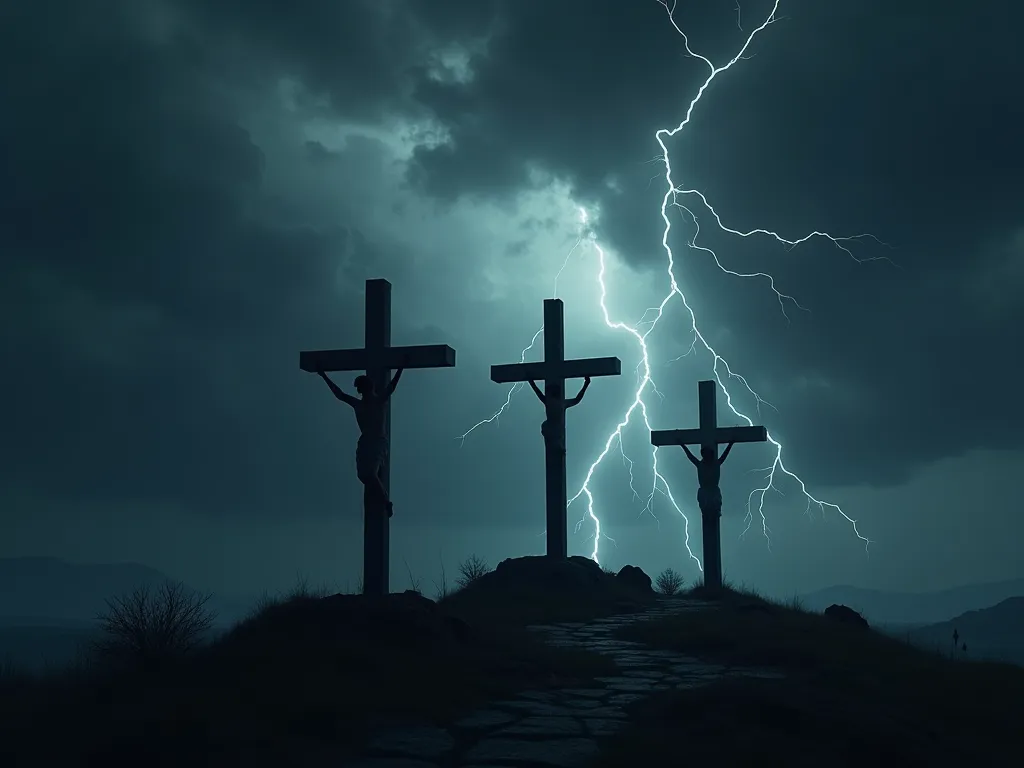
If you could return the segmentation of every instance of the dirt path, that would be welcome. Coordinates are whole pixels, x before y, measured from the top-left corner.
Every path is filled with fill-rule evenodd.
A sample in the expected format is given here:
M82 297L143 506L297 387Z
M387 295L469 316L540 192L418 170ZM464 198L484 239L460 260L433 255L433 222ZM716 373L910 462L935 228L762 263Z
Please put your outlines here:
M610 656L620 668L620 676L595 679L593 687L524 692L512 700L497 701L446 728L409 727L378 733L372 741L367 756L340 764L346 768L496 768L501 765L522 768L573 768L586 765L600 752L600 740L629 724L623 706L660 690L701 686L731 676L781 677L778 671L747 668L729 668L672 652L649 649L642 645L613 639L616 628L691 610L716 610L712 605L698 601L666 599L644 613L616 616L585 623L568 623L530 627L552 645L581 648Z

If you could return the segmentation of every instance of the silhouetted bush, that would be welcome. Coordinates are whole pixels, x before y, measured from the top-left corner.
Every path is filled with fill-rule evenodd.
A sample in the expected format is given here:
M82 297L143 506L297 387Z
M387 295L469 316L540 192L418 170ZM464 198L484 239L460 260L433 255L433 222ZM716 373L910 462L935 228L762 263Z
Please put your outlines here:
M459 577L455 580L460 590L465 588L490 572L491 569L484 559L476 555L474 555L461 563L459 567Z
M666 596L672 596L677 594L681 589L684 583L683 577L671 568L667 568L658 575L655 584L657 591Z
M149 664L186 654L200 644L214 621L215 614L206 607L212 595L189 592L182 583L166 582L154 591L148 586L139 587L132 592L107 601L108 611L97 618L103 637L94 644L93 649L101 661L118 664Z

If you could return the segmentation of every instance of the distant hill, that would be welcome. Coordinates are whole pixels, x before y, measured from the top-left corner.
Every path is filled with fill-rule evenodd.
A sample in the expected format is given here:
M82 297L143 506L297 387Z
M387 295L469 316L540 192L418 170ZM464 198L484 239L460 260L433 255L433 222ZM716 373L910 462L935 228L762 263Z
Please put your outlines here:
M989 608L967 612L951 620L915 629L908 633L909 639L917 645L946 653L952 652L952 636L955 629L961 642L967 644L967 659L994 659L1024 665L1024 597L1012 597Z
M155 587L173 578L158 570L136 563L106 564L77 564L50 557L0 558L0 664L7 662L35 669L47 666L60 666L72 660L80 644L94 636L96 616L105 611L107 600L145 585ZM222 626L232 623L246 614L252 602L214 594L208 604L217 616L217 625Z
M922 625L942 622L970 611L988 608L1012 597L1024 596L1024 579L964 586L941 591L921 593L890 592L847 586L836 586L801 596L802 604L806 609L820 611L834 603L847 605L860 612L872 623L891 625Z
M135 563L113 564L74 564L56 558L40 557L0 559L0 622L7 624L16 623L20 625L91 622L105 607L107 599L132 590L142 585L158 585L171 578L158 570Z

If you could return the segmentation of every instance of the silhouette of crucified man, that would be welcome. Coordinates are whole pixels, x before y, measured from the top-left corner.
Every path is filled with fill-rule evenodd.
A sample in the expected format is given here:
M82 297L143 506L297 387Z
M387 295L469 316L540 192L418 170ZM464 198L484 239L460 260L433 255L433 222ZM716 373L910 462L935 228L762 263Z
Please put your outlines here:
M541 426L541 433L545 441L545 444L550 445L564 453L567 450L564 442L564 433L556 436L548 420L545 420ZM565 408L567 409L579 404L582 400L591 382L590 377L585 377L583 386L575 397L565 401ZM547 401L545 394L541 392L535 381L529 380L529 384L540 401L546 405Z
M722 494L719 486L720 480L720 468L734 445L730 442L721 456L717 456L717 448L713 446L701 446L701 460L696 458L686 445L682 446L687 456L697 469L698 473L699 486L697 496L698 506L703 514L721 514L722 502Z
M371 379L365 375L357 376L353 385L361 397L357 398L344 392L322 371L316 371L327 384L335 397L353 408L360 433L356 449L356 468L358 478L372 495L376 497L381 509L386 510L388 517L393 516L393 506L383 482L382 474L383 466L389 452L388 439L384 429L385 406L393 393L404 370L399 367L383 393L377 392Z

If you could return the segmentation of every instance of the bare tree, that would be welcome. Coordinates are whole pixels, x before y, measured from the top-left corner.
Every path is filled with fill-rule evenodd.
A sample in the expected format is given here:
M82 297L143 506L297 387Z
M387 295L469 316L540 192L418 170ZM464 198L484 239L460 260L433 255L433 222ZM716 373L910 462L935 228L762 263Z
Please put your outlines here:
M683 577L672 569L668 568L659 574L656 580L656 587L659 592L667 596L671 596L677 594L681 589L684 583Z
M490 572L490 567L484 559L476 555L472 555L471 557L461 563L459 567L460 574L456 581L458 588L463 589L478 580L483 576Z
M187 653L195 648L212 625L216 614L206 608L212 595L189 592L181 582L166 582L155 590L148 586L142 586L129 593L107 601L108 610L97 618L103 637L93 647L107 660L133 661L145 663Z

